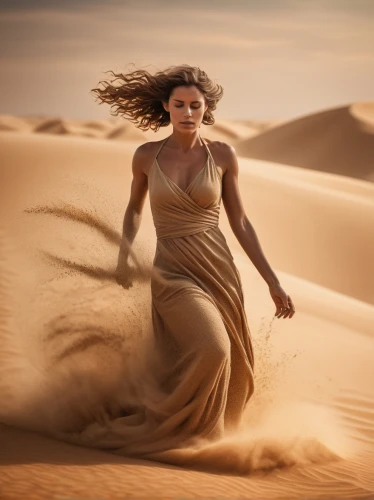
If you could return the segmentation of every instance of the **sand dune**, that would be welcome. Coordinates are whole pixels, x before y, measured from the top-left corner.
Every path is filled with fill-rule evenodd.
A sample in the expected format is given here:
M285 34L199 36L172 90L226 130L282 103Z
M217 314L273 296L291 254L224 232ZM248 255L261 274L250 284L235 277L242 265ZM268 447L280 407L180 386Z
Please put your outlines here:
M301 467L285 472L278 471L264 477L259 475L248 478L210 474L150 462L127 459L99 451L75 447L31 433L9 429L4 426L0 430L1 439L3 444L2 450L6 452L6 474L2 484L7 499L29 498L31 500L43 498L108 498L112 499L135 498L144 499L187 498L250 498L283 499L310 498L369 499L372 488L371 470L364 455L351 464L352 469L347 476L338 464L331 468L327 477L325 471L317 465L305 470ZM31 476L33 482L34 494L29 488ZM321 488L318 498L315 493L317 484ZM355 484L349 484L351 476L356 476ZM5 462L3 455L1 463Z
M297 119L272 128L255 137L243 141L236 144L238 154L247 157L270 161L314 170L323 171L366 180L374 181L374 169L373 165L374 147L373 127L367 125L373 122L373 112L371 103L356 103L352 105L320 112Z
M291 321L273 319L274 307L264 283L231 232L222 206L221 225L242 277L246 308L256 352L256 391L243 419L243 432L198 453L190 453L190 468L133 460L100 451L72 446L27 430L51 433L54 429L99 418L103 404L124 398L132 383L133 358L140 362L139 350L150 331L149 288L146 274L126 292L113 281L123 214L129 194L131 156L139 142L135 139L116 142L99 136L93 142L81 137L63 137L25 132L1 132L0 311L0 413L1 459L0 484L5 498L50 498L54 495L106 498L218 498L370 498L374 493L374 426L373 353L374 301L372 279L374 188L371 183L316 171L240 158L240 187L248 217L253 222L267 256L296 305L297 313ZM153 258L155 234L148 202L134 247L141 269L147 270ZM96 128L92 122L81 126L107 135L108 129Z
M32 121L21 117L9 115L0 115L0 131L19 132L31 132L34 127Z
M277 163L254 159L250 159L246 158L245 164L241 163L241 168L242 172L249 172L258 173L258 175L265 175L269 177L274 176L279 179L288 177L292 180L299 180L308 184L322 187L330 188L335 191L339 191L348 194L357 195L361 198L369 202L373 202L373 187L372 183L359 179L334 174L327 172L320 172L293 166L284 165Z
M350 108L350 112L353 117L358 121L362 129L368 133L374 134L374 102L359 102L354 104Z

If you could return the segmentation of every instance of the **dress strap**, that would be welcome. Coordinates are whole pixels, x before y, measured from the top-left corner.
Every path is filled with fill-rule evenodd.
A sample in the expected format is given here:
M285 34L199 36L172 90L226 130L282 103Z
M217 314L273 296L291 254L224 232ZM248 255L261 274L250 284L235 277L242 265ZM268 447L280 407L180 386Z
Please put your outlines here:
M155 154L155 158L156 160L162 148L166 142L169 138L168 136L167 138L163 140L160 146L157 151L156 156Z
M212 167L214 170L218 175L221 180L222 180L222 172L219 170L211 152L209 147L205 140L200 136L199 136L205 147L209 158L211 159L211 163Z
M214 160L209 148L207 144L204 139L200 136L199 135L200 139L204 145L208 155L214 163Z

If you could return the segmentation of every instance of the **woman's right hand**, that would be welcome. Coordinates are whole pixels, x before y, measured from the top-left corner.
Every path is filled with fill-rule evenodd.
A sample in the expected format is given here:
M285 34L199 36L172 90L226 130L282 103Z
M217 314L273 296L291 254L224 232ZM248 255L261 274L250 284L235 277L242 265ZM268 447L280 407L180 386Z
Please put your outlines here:
M117 265L117 267L114 273L115 281L116 279L117 284L121 286L125 289L129 289L133 284L134 272L134 268L131 267L127 264L125 265L121 264L123 265Z

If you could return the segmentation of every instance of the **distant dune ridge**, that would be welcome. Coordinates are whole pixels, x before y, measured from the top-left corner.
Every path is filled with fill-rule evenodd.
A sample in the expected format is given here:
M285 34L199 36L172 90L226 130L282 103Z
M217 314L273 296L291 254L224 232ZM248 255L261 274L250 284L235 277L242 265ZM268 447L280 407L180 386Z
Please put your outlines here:
M162 128L156 135L152 130L142 131L129 122L120 117L110 117L109 119L95 120L73 120L57 117L49 117L0 115L0 131L42 133L48 134L77 136L91 138L118 140L137 140L141 141L164 137L171 133L171 127ZM274 125L273 122L249 121L234 121L217 119L213 126L202 126L202 131L207 132L209 136L212 140L224 140L229 139L233 141L246 139L267 129Z
M201 127L202 136L234 145L239 153L240 189L248 218L252 221L269 260L296 305L297 313L291 321L273 318L275 308L265 284L233 235L222 206L220 223L241 275L247 313L254 344L256 388L238 433L213 444L199 443L195 448L175 450L157 462L136 460L95 449L72 446L75 432L88 428L87 437L97 435L119 415L123 405L146 400L157 393L157 376L163 371L153 354L149 281L156 238L148 200L140 231L134 243L132 264L137 272L133 288L124 291L113 278L131 177L131 158L137 146L147 140L157 140L169 134L171 129L144 133L122 120L72 120L60 118L0 116L0 443L0 492L6 500L66 498L252 498L261 499L322 498L371 498L374 494L374 289L373 285L374 223L374 183L360 156L369 158L372 146L370 102L328 111L288 123L217 120L216 127ZM253 158L252 143L265 154L267 137L269 154L281 155L277 162ZM335 173L311 165L325 154ZM291 167L281 159L291 154L300 162ZM321 149L309 145L319 140Z
M247 157L295 166L313 170L323 171L367 180L374 182L374 108L372 103L358 103L353 105L316 113L279 125L256 136L237 143L236 147L238 154Z

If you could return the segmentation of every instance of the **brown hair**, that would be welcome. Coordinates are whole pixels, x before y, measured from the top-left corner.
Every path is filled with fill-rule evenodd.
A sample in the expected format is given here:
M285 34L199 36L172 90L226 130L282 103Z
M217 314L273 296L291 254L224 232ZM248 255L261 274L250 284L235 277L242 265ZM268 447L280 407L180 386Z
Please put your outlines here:
M199 68L185 64L176 66L171 66L164 70L152 75L146 70L136 70L127 74L110 72L117 78L112 80L98 82L104 84L104 89L97 88L90 90L102 101L98 104L109 103L113 109L111 116L122 115L134 123L139 128L143 130L151 129L156 132L159 128L170 124L170 115L163 107L162 102L168 102L173 89L178 86L186 86L195 85L203 94L208 107L204 114L202 124L212 125L215 121L212 113L223 94L223 88L211 80L204 71ZM118 86L111 85L118 79L123 81L122 85Z

